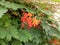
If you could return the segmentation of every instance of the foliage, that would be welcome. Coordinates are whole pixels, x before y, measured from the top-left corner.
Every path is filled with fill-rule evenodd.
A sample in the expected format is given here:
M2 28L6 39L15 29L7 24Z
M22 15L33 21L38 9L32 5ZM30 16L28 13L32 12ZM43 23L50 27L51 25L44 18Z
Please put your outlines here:
M31 2L27 3L28 2L24 2L19 0L20 1L16 0L11 1L13 0L6 0L8 1L2 0L4 1L0 0L0 44L3 45L48 45L59 44L60 36L60 28L59 28L57 23L54 19L51 11L46 7L41 4L40 3L41 7L38 6Z

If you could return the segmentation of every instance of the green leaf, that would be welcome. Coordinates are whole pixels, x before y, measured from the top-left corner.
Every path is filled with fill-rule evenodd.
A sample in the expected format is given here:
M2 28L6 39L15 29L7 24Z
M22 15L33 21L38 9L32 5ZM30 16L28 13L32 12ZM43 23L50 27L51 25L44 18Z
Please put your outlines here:
M3 26L4 24L1 18L0 19L0 26Z
M52 12L47 10L45 10L41 8L42 9L38 9L38 10L47 15L52 15Z
M12 37L8 32L7 35L4 40L7 42L11 41L11 37Z
M11 36L16 39L19 39L19 34L16 27L11 27L13 26L9 27L7 31L8 31Z
M20 41L16 40L14 41L13 41L12 45L22 45L22 43Z
M50 26L44 21L43 23L42 21L42 26L44 30L45 28L45 32L47 33L47 35L53 36L51 37L55 37L59 39L60 39L60 31L57 29L51 26Z
M38 43L42 43L42 41L41 37L38 37L33 39L33 43L40 44Z
M12 3L7 1L5 2L1 2L0 0L0 4L8 8L10 8L14 10L17 10L19 8L23 8L25 6L21 5L18 5L20 4Z
M32 41L34 41L32 42L38 44L42 42L40 31L42 31L40 29L36 29L35 27L35 29L33 28L29 31L33 36L34 37Z
M26 42L25 45L37 45L37 44L30 42Z
M5 13L7 12L7 8L6 8L2 6L0 6L0 19L4 14Z
M2 27L0 27L0 38L3 39L5 38L7 34L5 29Z
M60 31L60 24L58 27L58 31Z
M35 13L35 10L31 8L26 8L27 13L28 12Z
M3 41L5 40L0 39L0 45L9 45L5 42Z
M12 37L16 39L19 39L19 34L16 27L12 26L11 24L11 20L9 15L3 15L2 19L0 19L1 23L0 21L1 25L0 23L0 38L5 39L8 41L10 41Z
M58 31L58 29L51 27L50 28L50 29L48 33L52 36L56 37L56 38L60 39L60 31Z
M30 32L33 36L34 38L42 36L40 34L40 30L35 28L36 29L32 28L30 31Z
M3 39L7 39L5 40L10 41L12 37L16 39L19 39L19 33L17 32L17 28L10 26L12 27L8 27L4 28L5 27L0 27L0 38Z
M46 23L46 20L43 20L41 25L43 28L44 29L47 31L50 30L50 26Z
M19 37L20 41L25 42L29 41L27 40L32 40L33 37L32 36L29 32L28 30L24 30L20 29L19 31L20 35L19 33L20 39Z

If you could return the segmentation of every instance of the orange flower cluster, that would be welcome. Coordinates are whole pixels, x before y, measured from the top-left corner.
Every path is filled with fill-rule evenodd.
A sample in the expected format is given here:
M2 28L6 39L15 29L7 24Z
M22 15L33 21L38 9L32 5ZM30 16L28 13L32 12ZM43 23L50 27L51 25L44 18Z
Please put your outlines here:
M55 39L54 40L50 40L51 43L55 44L59 44L60 45L60 44L59 40Z
M32 18L33 15L30 13L24 13L23 16L22 18L21 16L22 26L20 27L24 28L25 26L26 25L29 30L31 27L38 27L38 26L41 21L36 19L36 17Z
M54 44L59 44L59 40L56 39L52 41Z

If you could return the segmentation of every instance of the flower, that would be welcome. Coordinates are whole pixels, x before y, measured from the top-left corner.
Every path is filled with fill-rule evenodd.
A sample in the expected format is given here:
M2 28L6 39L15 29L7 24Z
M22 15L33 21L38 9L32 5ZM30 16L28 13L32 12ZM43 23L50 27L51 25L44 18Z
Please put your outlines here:
M52 39L54 40L49 40L50 43L56 44L60 44L59 40L57 39Z
M30 13L24 13L24 16L28 17L32 17L32 14Z
M26 17L21 17L21 21L24 22L26 21Z
M52 41L52 43L57 44L59 44L59 40L55 39Z
M28 13L28 16L30 17L34 16L30 13Z
M32 18L33 15L30 13L24 13L23 17L21 17L22 27L23 28L25 24L29 30L31 27L39 27L38 24L39 26L40 20L37 20L36 17L34 17Z
M35 27L39 25L40 21L41 20L37 20L35 16L33 19L32 25Z
M32 18L30 17L29 16L26 20L28 30L29 29L32 27Z

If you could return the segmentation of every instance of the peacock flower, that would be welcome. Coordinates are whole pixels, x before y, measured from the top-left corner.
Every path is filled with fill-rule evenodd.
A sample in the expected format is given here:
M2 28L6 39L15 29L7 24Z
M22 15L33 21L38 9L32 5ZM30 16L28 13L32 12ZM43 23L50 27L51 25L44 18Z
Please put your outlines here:
M24 22L26 21L26 17L21 17L21 21Z
M49 43L58 44L60 44L59 40L55 39L53 40L49 40Z
M30 13L28 13L28 16L30 17L34 16Z
M24 13L23 17L21 17L22 25L23 28L25 23L25 25L26 25L29 30L31 27L40 27L38 26L40 22L40 20L37 20L36 17L32 18L33 15L30 13Z
M52 43L57 44L59 44L59 40L55 39L52 41Z
M27 28L30 29L32 26L32 18L30 17L29 16L26 20L27 26L28 24Z
M33 19L32 26L33 24L33 28L34 27L38 26L40 22L40 20L37 20L35 16Z

